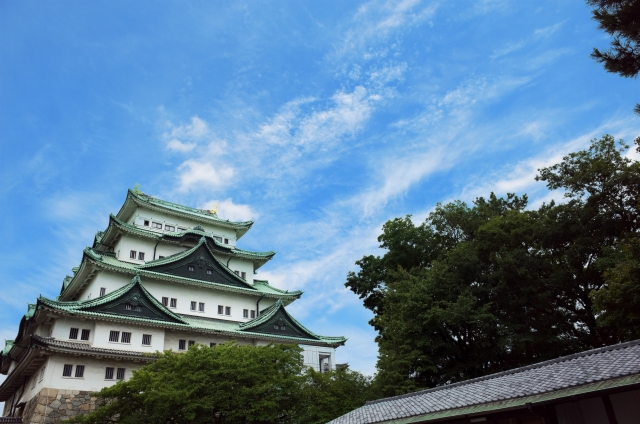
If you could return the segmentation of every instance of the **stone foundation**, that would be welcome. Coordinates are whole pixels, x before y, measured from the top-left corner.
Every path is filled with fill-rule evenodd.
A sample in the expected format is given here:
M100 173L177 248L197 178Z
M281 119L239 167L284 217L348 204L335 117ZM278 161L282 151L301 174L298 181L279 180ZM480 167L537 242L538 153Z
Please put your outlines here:
M96 397L87 391L52 389L43 388L39 393L26 404L23 415L23 424L38 424L42 423L51 424L57 424L67 420L77 415L86 413L92 411L96 408Z

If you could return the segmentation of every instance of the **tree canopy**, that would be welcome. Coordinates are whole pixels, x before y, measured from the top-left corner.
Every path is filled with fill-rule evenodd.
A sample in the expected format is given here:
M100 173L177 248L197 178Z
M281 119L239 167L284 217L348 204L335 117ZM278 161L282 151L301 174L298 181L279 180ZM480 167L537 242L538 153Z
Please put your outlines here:
M480 376L635 337L640 332L639 245L640 164L623 156L628 147L609 135L593 141L589 149L566 156L561 163L539 170L538 180L545 182L550 190L564 190L566 201L559 204L552 202L531 210L526 195L478 198L470 206L460 201L438 205L422 224L415 225L409 216L387 221L379 240L385 255L364 257L356 262L360 269L349 274L345 285L361 297L365 306L375 313L371 323L378 332L379 351L377 384L384 395L392 395ZM623 297L627 304L620 308Z
M624 77L636 77L640 71L640 0L586 0L589 5L595 7L592 13L593 19L598 22L599 28L613 37L608 51L601 51L597 48L593 49L592 57L603 65L608 72L616 73ZM635 108L636 113L640 114L640 103Z
M77 417L69 422L90 424L213 423L217 424L230 423L302 423L317 424L324 423L364 404L371 396L371 381L357 372L343 370L320 373L304 367L299 347L292 345L271 345L262 347L240 346L234 342L212 347L194 345L185 353L164 352L156 354L157 360L134 372L132 378L103 389L98 394L99 408L89 414Z

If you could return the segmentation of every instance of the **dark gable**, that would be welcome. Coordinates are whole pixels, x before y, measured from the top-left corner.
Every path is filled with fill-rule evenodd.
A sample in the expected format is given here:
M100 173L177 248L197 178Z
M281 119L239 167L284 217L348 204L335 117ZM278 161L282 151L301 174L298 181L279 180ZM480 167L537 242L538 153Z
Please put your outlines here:
M317 337L314 336L306 331L291 320L282 307L281 307L274 315L265 322L255 327L245 330L258 333L294 337L317 340Z

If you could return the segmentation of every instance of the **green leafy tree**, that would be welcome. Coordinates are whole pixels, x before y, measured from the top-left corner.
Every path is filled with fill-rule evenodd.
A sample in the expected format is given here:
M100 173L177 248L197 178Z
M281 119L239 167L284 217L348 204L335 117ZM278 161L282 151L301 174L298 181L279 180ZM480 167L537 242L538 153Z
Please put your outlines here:
M613 37L609 51L601 51L595 47L591 56L597 61L601 63L608 72L616 73L624 77L636 77L640 71L640 0L586 0L588 5L594 7L593 13L593 19L597 21L599 28ZM640 103L635 106L635 113L640 114Z
M76 418L73 423L129 423L133 424L162 423L296 423L301 412L302 399L303 366L299 347L292 345L273 345L262 347L240 346L230 342L213 348L196 345L184 353L173 353L169 351L158 355L157 360L135 372L131 379L101 390L98 395L101 406L90 414Z
M567 202L546 204L535 210L527 209L527 196L477 198L471 206L459 201L437 206L424 223L414 225L409 216L386 222L379 240L386 252L382 257L366 256L357 263L361 270L348 275L346 284L374 314L371 323L378 332L379 357L376 384L383 395L392 395L475 377L626 339L632 334L621 327L633 321L619 322L615 301L596 300L614 292L607 289L616 282L614 275L623 275L620 257L633 258L633 252L621 257L625 241L639 232L640 166L623 155L629 146L616 143L612 136L604 136L585 151L570 154L559 164L541 169L537 179L546 182L549 188L564 190ZM634 290L634 280L626 278L625 291ZM640 317L640 307L633 316ZM626 269L634 270L632 262Z

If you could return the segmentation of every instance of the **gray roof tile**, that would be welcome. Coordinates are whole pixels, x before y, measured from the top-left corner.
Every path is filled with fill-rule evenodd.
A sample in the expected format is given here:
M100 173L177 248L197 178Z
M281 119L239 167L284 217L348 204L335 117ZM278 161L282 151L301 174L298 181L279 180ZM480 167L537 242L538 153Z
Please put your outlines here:
M640 340L625 343L587 351L483 377L426 390L370 402L363 406L330 422L330 424L361 424L376 423L441 411L534 395L640 373Z

